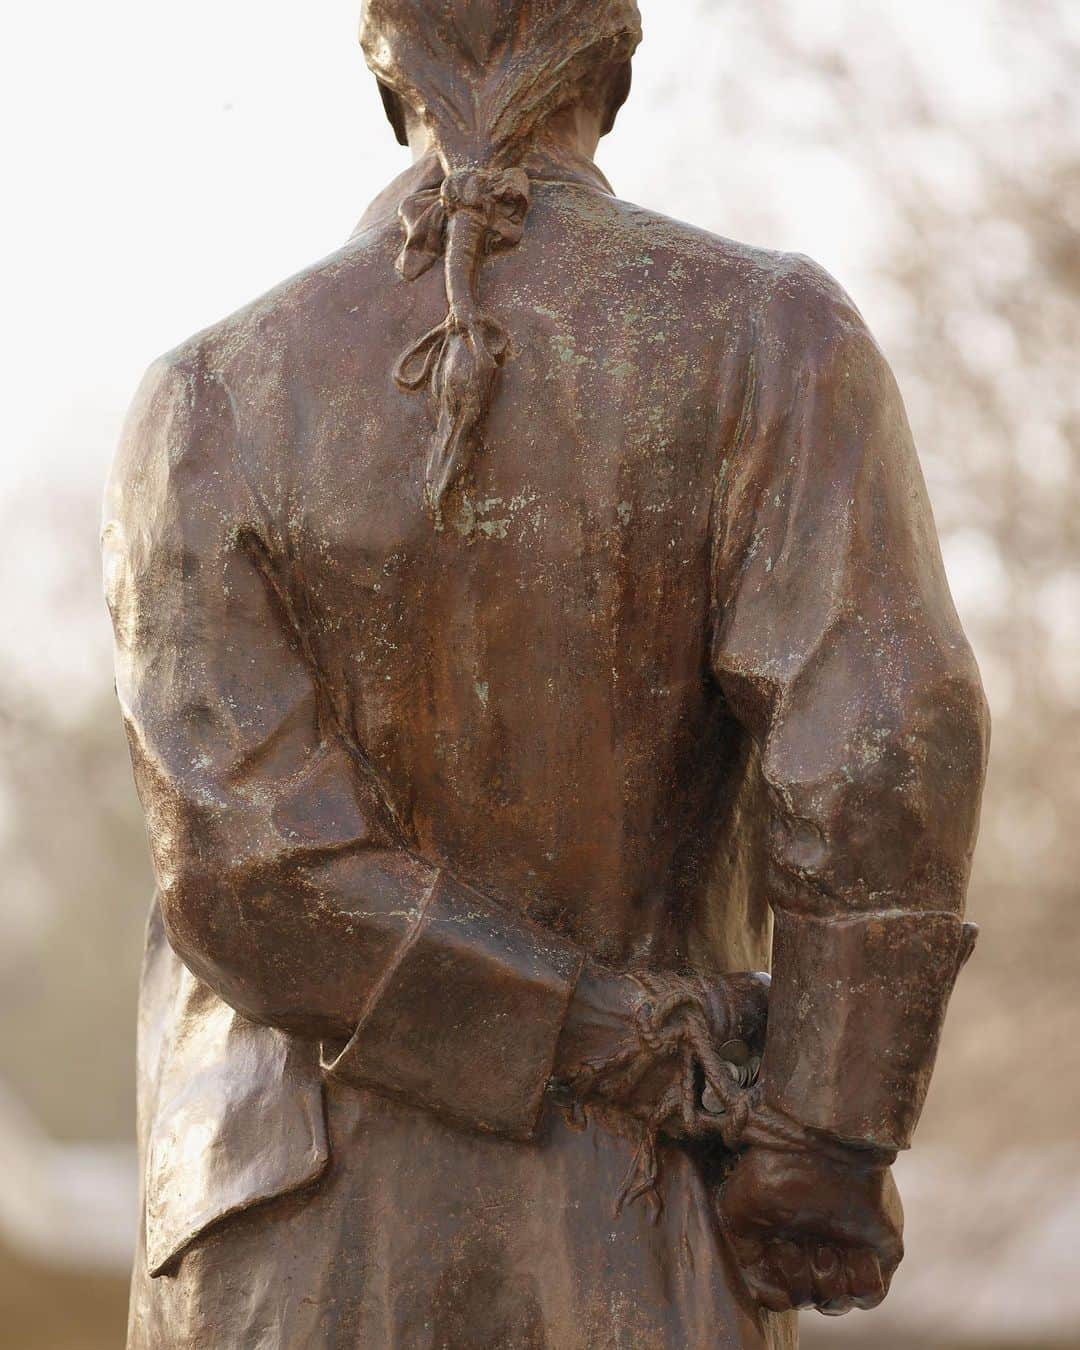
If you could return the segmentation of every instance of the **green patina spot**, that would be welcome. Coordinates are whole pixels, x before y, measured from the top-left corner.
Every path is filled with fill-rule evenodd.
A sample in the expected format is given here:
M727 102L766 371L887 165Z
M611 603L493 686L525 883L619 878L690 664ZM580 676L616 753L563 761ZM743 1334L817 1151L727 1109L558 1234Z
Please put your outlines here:
M587 358L578 354L574 346L572 338L568 335L563 333L552 334L551 341L559 360L565 365L582 365L587 364Z

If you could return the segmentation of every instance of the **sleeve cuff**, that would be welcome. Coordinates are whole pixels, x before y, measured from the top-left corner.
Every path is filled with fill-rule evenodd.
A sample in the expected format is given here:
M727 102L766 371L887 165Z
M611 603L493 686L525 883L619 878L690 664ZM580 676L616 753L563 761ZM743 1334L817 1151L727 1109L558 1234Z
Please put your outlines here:
M343 1050L324 1066L333 1077L412 1102L473 1128L525 1139L534 1132L569 1002L583 962L583 954L571 943L516 917L485 897L439 871L415 922L368 1000L354 1034Z
M923 1106L936 1055L944 1016L957 974L971 951L977 930L949 913L878 914L826 919L777 911L768 1037L762 1072L764 1101L804 1125L854 1143L889 1149L907 1148Z

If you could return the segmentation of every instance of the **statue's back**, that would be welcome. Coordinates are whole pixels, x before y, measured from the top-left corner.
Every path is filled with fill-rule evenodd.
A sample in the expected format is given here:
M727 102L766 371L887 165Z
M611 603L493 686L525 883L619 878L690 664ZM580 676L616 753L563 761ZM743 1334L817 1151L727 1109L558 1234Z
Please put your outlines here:
M132 1302L131 1349L202 1344L344 1346L692 1350L790 1346L796 1305L836 1312L881 1301L900 1255L900 1210L888 1167L920 1113L948 994L973 938L960 922L986 745L982 690L950 602L906 418L888 367L847 296L810 261L744 248L615 199L588 156L624 94L638 24L632 0L456 0L369 0L363 39L394 124L419 153L340 251L158 362L137 398L108 492L105 543L121 697L158 872L141 1014L140 1067L145 1222ZM765 1036L766 965L775 972Z

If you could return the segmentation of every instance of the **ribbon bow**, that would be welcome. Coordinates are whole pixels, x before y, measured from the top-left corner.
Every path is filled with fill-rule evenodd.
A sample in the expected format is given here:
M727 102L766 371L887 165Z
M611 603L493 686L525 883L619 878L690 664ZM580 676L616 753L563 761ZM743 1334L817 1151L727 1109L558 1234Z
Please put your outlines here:
M439 187L422 190L406 198L398 209L405 231L405 242L396 260L396 268L406 281L414 280L425 272L445 253L448 219L457 211L471 211L482 217L486 235L485 251L489 253L513 247L520 241L530 200L528 176L519 167L500 171L464 170L449 174Z
M400 358L393 375L400 389L411 393L429 385L438 408L436 435L426 464L426 496L434 511L463 468L479 441L479 430L492 400L497 372L506 359L510 338L500 322L480 308L477 293L477 274L482 256L512 247L520 241L529 204L529 179L521 168L498 170L461 170L447 176L438 190L428 189L408 197L399 210L407 237L395 265L408 282L422 275L441 256L445 256L445 280L448 311L445 319L411 346Z

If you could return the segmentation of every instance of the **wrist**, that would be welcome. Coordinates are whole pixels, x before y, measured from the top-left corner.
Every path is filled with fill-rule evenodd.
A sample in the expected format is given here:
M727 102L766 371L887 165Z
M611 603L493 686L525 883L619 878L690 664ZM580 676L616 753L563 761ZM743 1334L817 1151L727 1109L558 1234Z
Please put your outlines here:
M878 1145L871 1141L845 1138L834 1133L805 1125L786 1112L770 1105L759 1096L750 1113L741 1141L744 1146L770 1149L775 1151L810 1155L850 1169L871 1171L889 1168L895 1161L898 1150Z

